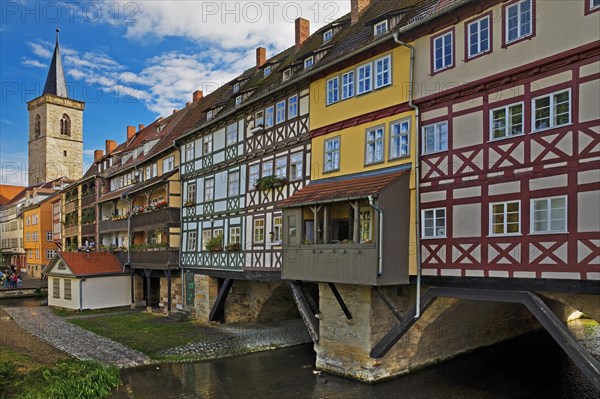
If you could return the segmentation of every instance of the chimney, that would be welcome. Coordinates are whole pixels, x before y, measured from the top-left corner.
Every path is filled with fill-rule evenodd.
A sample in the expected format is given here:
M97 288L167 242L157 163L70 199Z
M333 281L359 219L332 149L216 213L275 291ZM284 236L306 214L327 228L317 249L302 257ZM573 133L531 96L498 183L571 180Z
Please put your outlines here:
M144 129L145 127L145 125L143 124L139 124L138 129L138 131L140 131Z
M193 101L194 103L198 102L203 98L203 94L202 90L196 90L193 94Z
M371 1L372 0L351 0L351 24L355 24L358 20L363 11L370 5Z
M258 47L256 50L256 67L258 68L262 67L265 63L267 58L266 53L266 48L262 47Z
M112 140L106 140L105 143L105 150L106 155L108 155L112 153L115 149L117 146L117 145L116 141Z
M297 50L310 35L310 21L302 18L297 18L295 21L295 44Z
M104 151L102 150L95 150L94 153L94 163L98 162L103 156L104 155Z
M134 137L136 133L136 129L135 126L127 126L127 138L128 142L132 137Z

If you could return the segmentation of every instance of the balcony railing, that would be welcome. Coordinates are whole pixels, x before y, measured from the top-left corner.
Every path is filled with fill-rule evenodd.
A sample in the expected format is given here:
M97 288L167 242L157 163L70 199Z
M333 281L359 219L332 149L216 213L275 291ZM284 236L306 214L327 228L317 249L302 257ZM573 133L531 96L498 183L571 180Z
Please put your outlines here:
M128 220L126 217L125 219L115 220L104 220L100 221L99 228L99 233L104 233L118 231L128 231Z
M378 285L378 254L377 247L373 244L327 244L325 245L309 245L289 246L284 248L282 271L282 279L321 282L329 282L347 284Z
M92 236L96 234L96 224L94 223L90 224L84 225L82 227L82 236Z
M216 270L239 271L243 271L245 258L245 254L242 252L236 252L224 251L212 252L204 251L206 252L183 254L182 257L182 265L187 269L209 269Z
M179 263L178 259L179 253L177 249L156 249L158 250L137 251L133 251L129 254L126 252L119 252L117 255L120 261L124 264L128 263L129 258L130 267L137 269L146 269L163 270L179 268Z
M82 198L81 203L82 208L85 207L87 207L91 205L96 201L96 197L95 194L92 194Z
M72 200L74 201L68 202L65 205L65 214L73 212L77 209L77 200Z
M162 208L151 212L139 214L132 217L131 226L132 231L143 231L161 227L178 226L180 222L180 208Z
M65 227L64 232L65 237L76 236L77 236L78 232L78 227L77 225L73 225L71 226Z

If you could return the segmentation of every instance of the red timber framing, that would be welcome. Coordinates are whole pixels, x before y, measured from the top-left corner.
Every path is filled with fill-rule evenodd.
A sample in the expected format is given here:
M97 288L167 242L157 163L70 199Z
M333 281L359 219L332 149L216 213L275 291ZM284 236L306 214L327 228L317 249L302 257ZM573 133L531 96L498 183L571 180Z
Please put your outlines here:
M597 97L593 106L589 104L590 95L600 78L597 66L600 61L600 41L559 54L551 58L439 94L419 100L423 117L421 126L444 121L448 122L448 150L421 156L421 209L446 208L445 237L421 239L423 275L433 276L580 279L600 280L600 227L580 229L585 220L583 210L597 215L598 210L585 204L582 198L597 198L600 193L600 121ZM530 234L531 199L565 196L567 200L567 224L565 233ZM570 89L571 123L555 128L533 131L533 98ZM515 103L523 103L523 134L490 141L490 110ZM490 203L520 201L520 235L490 236ZM463 226L455 226L457 208L479 210L469 215L472 222L465 222L465 213L461 214ZM464 138L465 125L473 138L473 130L482 130L471 146ZM535 82L548 77L556 78L551 85L539 87ZM467 119L481 127L473 128L473 123L464 124ZM427 113L438 116L427 119ZM505 93L514 93L508 99ZM462 140L459 147L455 140Z

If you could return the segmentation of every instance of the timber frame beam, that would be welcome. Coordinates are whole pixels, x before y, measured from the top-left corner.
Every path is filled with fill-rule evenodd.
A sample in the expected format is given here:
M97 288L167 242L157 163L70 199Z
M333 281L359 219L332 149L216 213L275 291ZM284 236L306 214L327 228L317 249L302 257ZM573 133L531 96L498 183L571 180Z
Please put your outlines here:
M209 321L220 321L223 319L225 307L225 302L232 286L235 280L226 277L221 286L216 300L213 306L209 315Z

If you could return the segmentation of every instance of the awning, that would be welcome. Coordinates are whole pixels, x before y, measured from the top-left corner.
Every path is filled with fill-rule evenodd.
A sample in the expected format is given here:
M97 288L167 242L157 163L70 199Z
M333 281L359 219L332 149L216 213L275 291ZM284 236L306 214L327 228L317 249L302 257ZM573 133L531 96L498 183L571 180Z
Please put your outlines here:
M306 186L278 204L278 208L286 208L325 203L337 202L351 200L362 199L377 194L386 187L401 178L410 179L410 169L403 167L377 171L325 179L312 182Z

